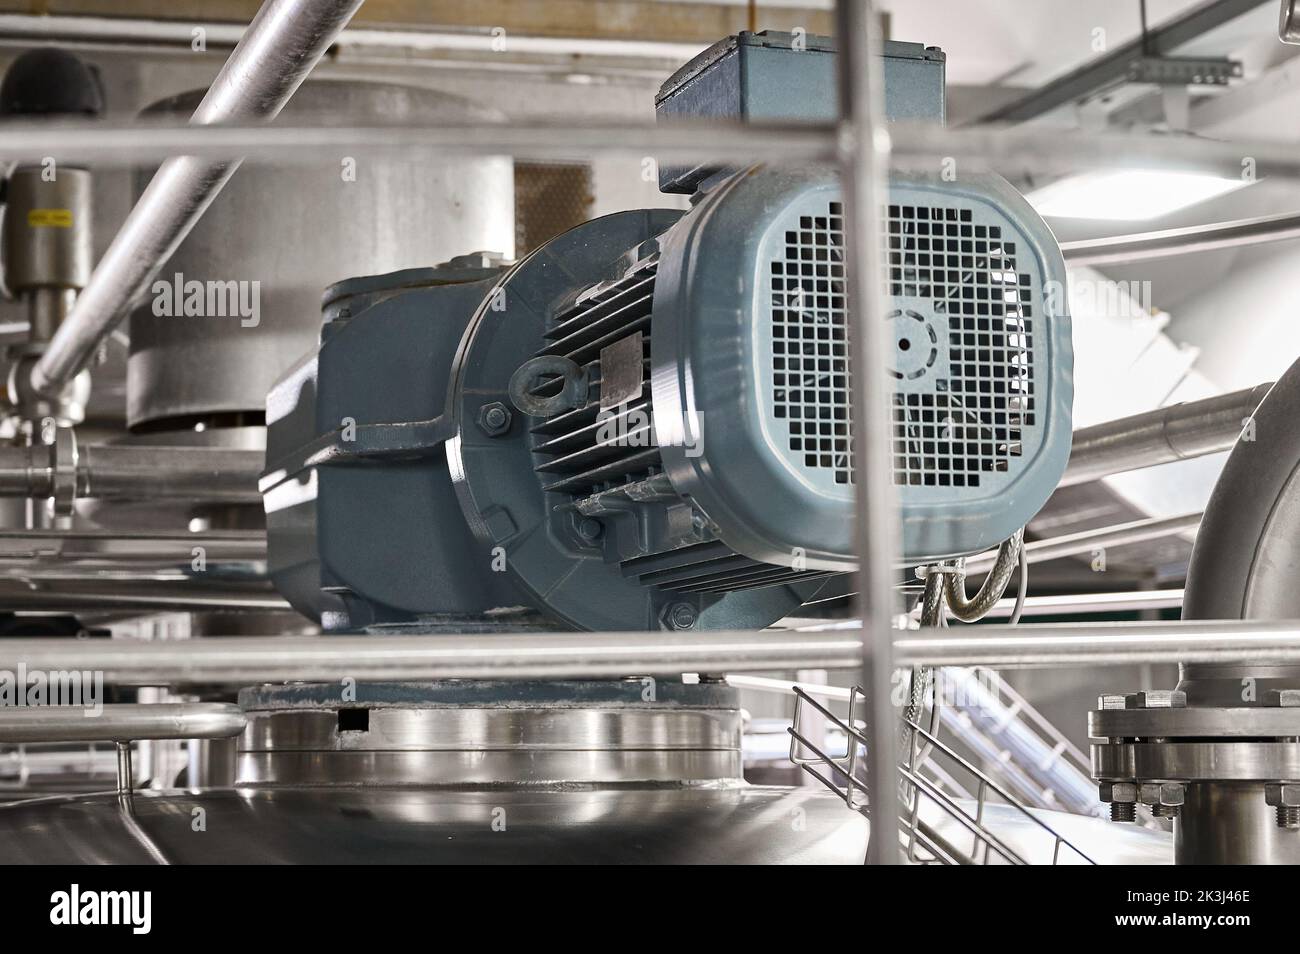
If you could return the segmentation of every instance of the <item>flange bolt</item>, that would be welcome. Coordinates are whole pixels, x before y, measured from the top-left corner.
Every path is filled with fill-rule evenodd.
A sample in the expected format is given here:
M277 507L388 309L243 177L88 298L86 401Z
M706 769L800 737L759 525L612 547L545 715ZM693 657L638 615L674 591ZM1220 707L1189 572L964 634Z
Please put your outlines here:
M1289 830L1300 830L1300 784L1280 783L1265 784L1265 803L1276 808L1277 828Z
M1132 782L1101 781L1099 785L1099 797L1102 802L1109 803L1111 820L1115 822L1134 822L1136 818L1136 805L1139 792L1137 784Z

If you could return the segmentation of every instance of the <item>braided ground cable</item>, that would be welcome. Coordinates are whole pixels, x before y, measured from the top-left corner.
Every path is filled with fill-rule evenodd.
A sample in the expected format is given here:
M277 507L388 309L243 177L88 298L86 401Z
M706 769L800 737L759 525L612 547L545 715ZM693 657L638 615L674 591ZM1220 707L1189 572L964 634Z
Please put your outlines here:
M948 604L953 616L965 622L974 622L986 615L1003 596L1017 567L1023 543L1023 527L1000 545L994 564L975 596L968 598L965 587L965 570L960 562L955 570L945 575L945 592Z

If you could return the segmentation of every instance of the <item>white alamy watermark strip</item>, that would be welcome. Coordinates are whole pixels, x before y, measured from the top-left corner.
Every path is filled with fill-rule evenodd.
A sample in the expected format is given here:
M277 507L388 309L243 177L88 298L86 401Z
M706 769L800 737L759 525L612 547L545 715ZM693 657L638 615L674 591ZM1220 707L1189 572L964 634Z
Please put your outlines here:
M73 926L84 925L95 926L118 925L131 926L133 934L140 935L151 933L152 896L150 891L106 891L83 890L74 882L67 891L57 891L51 894L50 924L58 926Z
M689 422L678 420L666 424L657 419L652 420L648 409L626 403L598 410L596 440L598 445L604 447L681 447L688 458L700 457L704 452L703 441L703 412L691 413Z
M21 662L16 670L0 669L0 707L70 706L83 708L85 717L97 717L103 713L103 671L29 669Z
M150 286L153 295L152 313L157 317L239 318L241 327L257 327L260 322L260 280L207 280L187 279L178 271L171 279L158 279Z

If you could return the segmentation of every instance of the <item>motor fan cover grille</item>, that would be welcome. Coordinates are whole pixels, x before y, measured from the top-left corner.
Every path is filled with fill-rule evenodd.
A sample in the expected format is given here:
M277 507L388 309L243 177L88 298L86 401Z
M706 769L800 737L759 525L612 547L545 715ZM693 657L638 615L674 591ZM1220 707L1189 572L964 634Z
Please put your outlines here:
M1035 427L1034 386L1033 275L1018 268L1016 244L997 223L982 220L977 208L929 203L899 203L884 210L882 244L892 359L888 371L897 384L892 399L892 460L894 480L899 486L978 488L994 474L1011 475L1024 452L1026 431ZM842 204L831 200L815 212L793 218L776 255L768 264L771 305L772 413L786 424L790 456L809 471L827 474L838 485L853 483L853 454L850 421L851 397L844 285L844 244Z

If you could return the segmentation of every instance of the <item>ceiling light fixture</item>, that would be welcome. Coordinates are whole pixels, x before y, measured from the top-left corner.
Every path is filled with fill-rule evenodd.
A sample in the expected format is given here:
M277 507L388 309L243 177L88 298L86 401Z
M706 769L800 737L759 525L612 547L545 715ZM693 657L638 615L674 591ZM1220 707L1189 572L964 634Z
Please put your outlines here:
M1233 191L1250 184L1250 180L1187 172L1150 170L1118 170L1090 172L1068 177L1029 194L1027 199L1043 217L1128 221L1155 219L1195 204Z

